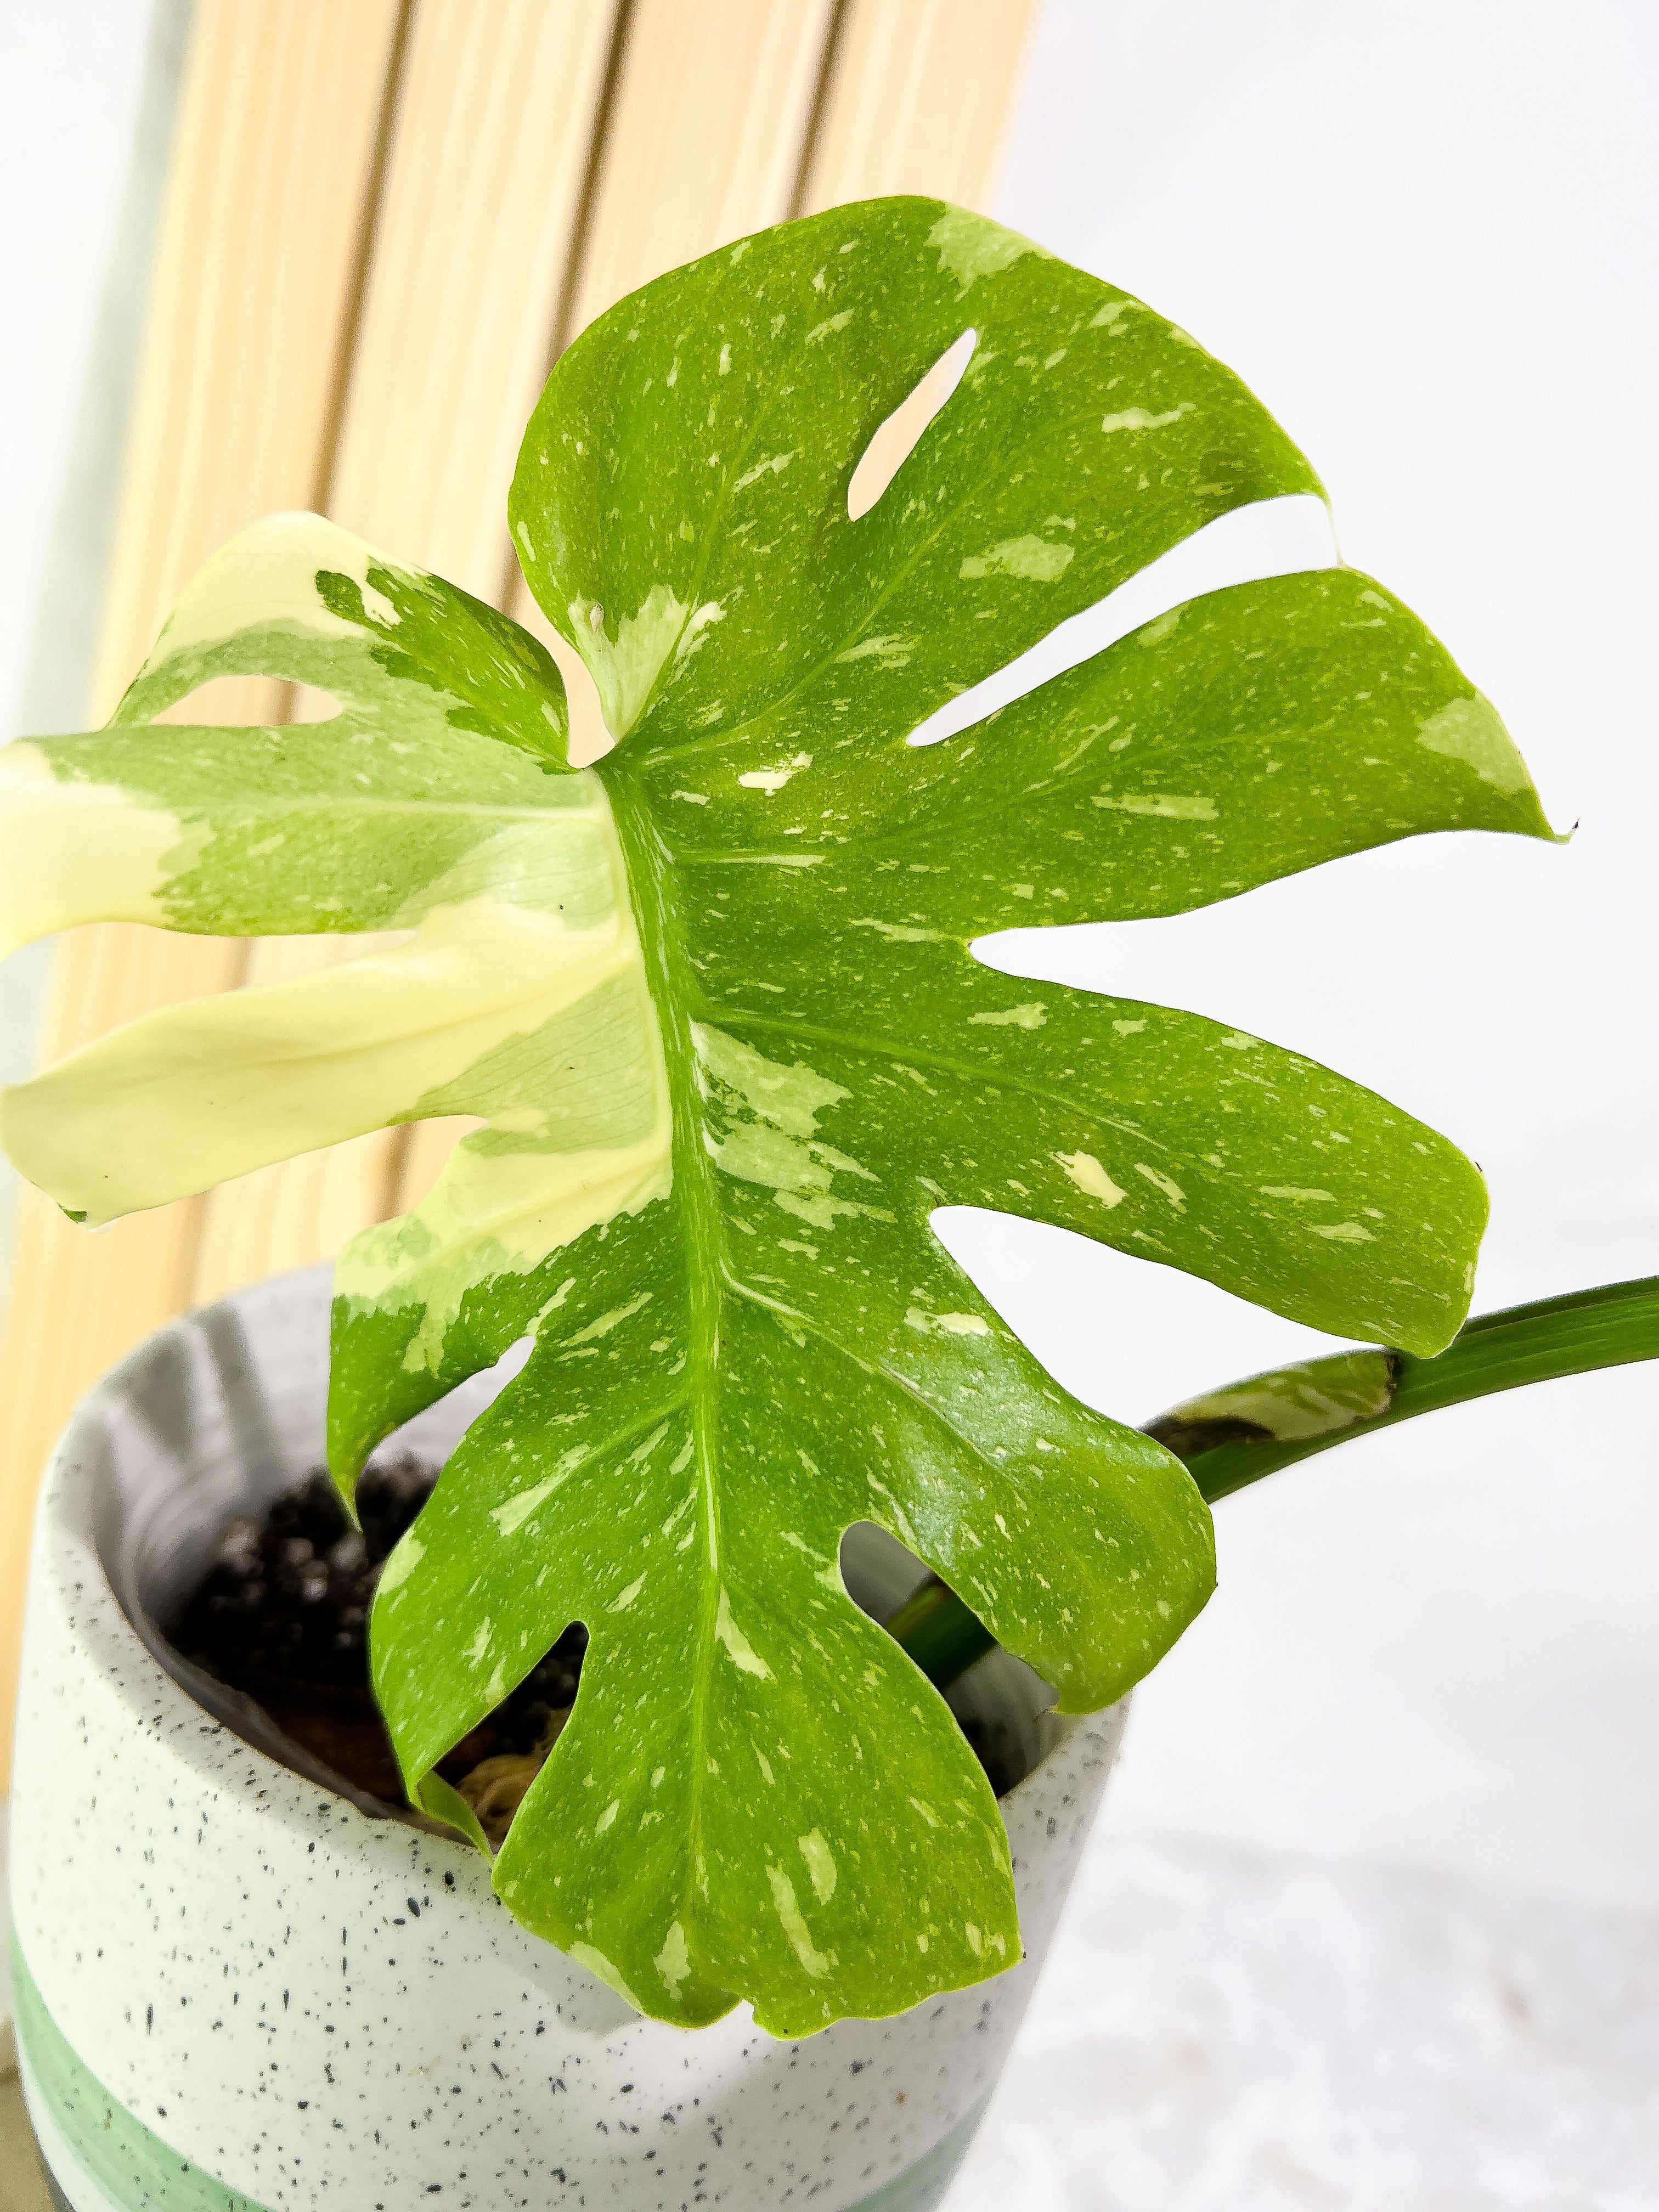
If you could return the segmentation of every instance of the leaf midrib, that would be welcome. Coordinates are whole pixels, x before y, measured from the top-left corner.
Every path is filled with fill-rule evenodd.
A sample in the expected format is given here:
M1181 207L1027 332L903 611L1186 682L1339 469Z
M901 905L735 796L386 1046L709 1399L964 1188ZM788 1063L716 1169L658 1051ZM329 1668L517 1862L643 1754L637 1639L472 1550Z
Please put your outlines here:
M725 1020L886 1059L900 1065L933 1067L972 1083L1007 1089L1076 1113L1099 1127L1111 1129L1160 1151L1195 1170L1199 1164L1192 1155L1176 1150L1139 1125L1099 1112L1072 1093L1034 1080L1014 1071L978 1066L933 1048L897 1048L892 1040L734 1007L714 1007L698 1017L711 1023ZM1112 999L1102 994L1101 1006L1137 1006L1150 1002ZM1014 987L1030 979L1010 976L1005 979ZM995 975L1002 971L986 968L984 973Z
M1011 461L1024 459L1032 441L1051 430L1070 432L1093 418L1093 407L1082 413L1012 437L998 446L988 466L963 489L957 499L939 507L933 527L916 539L910 551L890 569L878 591L858 619L858 625L839 638L833 647L776 697L765 701L752 714L726 730L711 732L706 737L672 741L656 749L658 759L676 758L737 743L750 733L763 719L780 714L839 660L839 657L869 630L890 599L931 550L945 527L986 488L995 471ZM1111 584L1108 584L1094 603L1135 578L1207 522L1232 511L1236 506L1258 503L1273 494L1257 494L1254 498L1224 507L1193 523L1187 532ZM651 712L665 691L665 682L677 661L675 652L666 656L656 679L632 726L617 739L619 745L641 731ZM935 426L948 411L957 393L953 392L924 430L871 514L874 514L897 486L903 473ZM950 694L943 694L926 704L906 727L918 727L929 714L948 701ZM697 570L697 588L701 588L713 558L712 550ZM998 668L985 672L988 678L1007 663L999 663ZM864 517L848 526L855 531ZM1029 643L1038 644L1047 630ZM695 593L686 617L697 602ZM857 464L846 478L849 485ZM966 371L957 389L966 382Z
M699 1476L707 1553L702 1603L692 1666L692 1733L683 1910L697 1910L696 1868L705 1856L702 1848L709 1751L709 1692L723 1561L714 1424L708 1415L719 1349L720 1306L726 1272L720 1258L720 1212L712 1189L715 1169L702 1142L690 1024L690 963L676 912L671 880L672 863L647 803L616 754L606 757L601 778L609 793L662 1044L672 1112L672 1193L685 1229L680 1241L685 1267L687 1334L684 1389Z
M722 1309L728 1297L786 1319L837 1357L877 1376L917 1413L994 1472L1000 1465L951 1422L947 1413L882 1358L868 1358L819 1321L744 1280L727 1261L717 1168L706 1146L692 1023L708 1018L672 891L673 860L629 763L611 754L603 766L661 1037L673 1122L673 1184L682 1224L681 1250L686 1272L687 1345L682 1402L691 1421L708 1546L691 1671L691 1718L684 1853L678 1911L690 1919L702 1908L696 1869L704 1863L716 1621L723 1577L718 1428L713 1404Z
M716 1620L723 1576L720 1441L714 1407L722 1308L728 1297L787 1317L837 1356L863 1365L978 1458L985 1455L951 1423L947 1414L880 1359L867 1359L811 1316L795 1312L743 1279L728 1264L715 1164L707 1151L691 1025L694 1020L726 1021L925 1066L1081 1111L1091 1125L1118 1131L1160 1154L1185 1159L1143 1128L1091 1110L1054 1087L929 1051L897 1053L893 1042L710 1004L692 958L675 892L676 860L640 781L646 760L619 747L592 769L610 796L662 1044L672 1119L673 1193L680 1223L687 1323L684 1399L692 1426L707 1551L693 1653L686 1831L679 1909L691 1916L702 1908L696 1869L704 1858Z

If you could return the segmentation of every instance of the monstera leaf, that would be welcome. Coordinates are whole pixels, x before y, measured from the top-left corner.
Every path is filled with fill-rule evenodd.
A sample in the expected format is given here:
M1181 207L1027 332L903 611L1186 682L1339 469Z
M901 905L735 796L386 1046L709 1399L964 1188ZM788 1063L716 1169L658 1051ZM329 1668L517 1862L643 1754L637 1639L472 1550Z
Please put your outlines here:
M842 209L726 249L623 301L562 359L527 433L511 501L512 532L537 599L594 673L617 749L572 772L554 664L504 618L310 517L277 517L232 544L192 584L109 730L5 753L3 899L14 939L100 916L213 932L410 932L325 975L150 1015L8 1095L4 1139L25 1171L92 1223L355 1133L427 1115L477 1116L428 1200L353 1243L337 1274L331 1449L343 1486L389 1430L528 1337L528 1362L469 1432L384 1577L372 1630L376 1682L411 1790L459 1824L470 1818L434 1768L575 1619L592 1636L577 1708L512 1825L495 1875L510 1908L659 2019L704 2023L744 1996L777 2034L890 2011L1000 1971L1020 1950L1006 1839L994 1796L940 1698L845 1592L837 1560L849 1524L876 1522L943 1576L1073 1713L1114 1700L1158 1661L1204 1603L1213 1581L1208 1513L1176 1457L1060 1390L955 1267L929 1228L940 1206L1000 1207L1191 1272L1304 1323L1429 1352L1464 1314L1486 1201L1471 1165L1410 1116L1295 1054L1196 1016L992 973L968 941L1001 927L1176 913L1394 837L1459 826L1547 835L1527 774L1493 711L1386 588L1345 568L1243 586L1192 602L946 743L906 744L927 715L1219 514L1318 484L1309 465L1231 374L1139 303L977 216L909 198ZM251 670L319 686L340 702L334 720L257 732L152 725L208 677ZM876 427L966 329L976 339L963 381L871 513L849 520L848 483Z

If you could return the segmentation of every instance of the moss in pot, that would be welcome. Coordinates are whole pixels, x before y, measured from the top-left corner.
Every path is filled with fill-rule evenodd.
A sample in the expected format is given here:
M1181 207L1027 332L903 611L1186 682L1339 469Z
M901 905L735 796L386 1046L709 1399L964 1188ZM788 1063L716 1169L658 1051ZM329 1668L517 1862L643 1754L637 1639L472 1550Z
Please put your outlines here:
M89 1225L374 1127L476 1115L429 1200L349 1245L333 1281L326 1455L348 1506L368 1455L526 1344L521 1365L456 1437L437 1488L384 1564L369 1628L374 1688L410 1806L472 1844L522 1946L556 1946L649 2023L730 2035L736 2006L781 2044L996 2002L1023 1952L1008 1820L937 1684L993 1644L1067 1717L1111 1708L1179 1638L1213 1586L1208 1496L1403 1408L1464 1321L1486 1205L1478 1171L1412 1116L1300 1056L1198 1016L996 974L969 942L1000 928L1178 913L1392 838L1456 827L1551 835L1503 723L1419 621L1380 584L1343 567L1234 586L1185 605L951 738L908 744L926 718L1212 520L1257 500L1321 490L1312 468L1231 374L1144 306L977 216L908 198L843 208L726 248L620 302L561 358L527 430L508 507L515 550L541 608L593 673L615 750L573 770L562 683L549 654L506 617L313 515L276 516L235 538L191 583L106 731L13 745L0 759L1 915L11 943L96 918L224 933L412 931L323 975L149 1015L5 1096L3 1140L21 1170ZM952 1203L1011 1210L1196 1274L1301 1322L1389 1347L1241 1387L1148 1434L1084 1407L1054 1382L943 1250L929 1217ZM454 1754L579 1622L587 1633L580 1689L493 1852ZM255 732L157 723L203 683L235 672L309 684L339 702L332 720ZM959 385L873 508L853 519L848 486L877 426L968 330L975 344ZM1645 1291L1603 1305L1587 1352L1571 1319L1538 1324L1528 1374L1463 1365L1461 1393L1652 1351ZM847 1591L842 1539L870 1522L939 1578L886 1632ZM289 2116L310 2148L259 2203L319 2203L326 2130ZM966 2120L967 2104L897 2147L880 2188ZM70 1470L41 1544L87 1542ZM875 2200L862 2169L836 2167L827 2208ZM636 2172L608 2202L678 2203ZM246 2148L207 2170L252 2190ZM723 2203L781 2202L728 2175Z

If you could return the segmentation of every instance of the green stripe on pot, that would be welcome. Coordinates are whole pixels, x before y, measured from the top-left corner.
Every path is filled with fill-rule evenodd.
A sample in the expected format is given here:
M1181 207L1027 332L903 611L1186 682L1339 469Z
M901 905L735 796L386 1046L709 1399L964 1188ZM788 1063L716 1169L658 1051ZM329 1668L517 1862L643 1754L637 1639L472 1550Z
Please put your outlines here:
M931 2150L870 2196L848 2209L848 2212L930 2212L941 2202L963 2160L984 2114L990 2094L988 2090Z
M12 1956L15 2035L31 2116L54 2180L74 2212L264 2212L266 2209L183 2159L113 2098L83 2063L52 2021L14 1937ZM848 2212L930 2212L941 2202L984 2115L988 2092L922 2158L853 2207Z
M30 2112L48 2166L75 2212L258 2212L265 2209L183 2159L112 2097L82 2063L51 2018L15 1939L12 1956L15 2035Z

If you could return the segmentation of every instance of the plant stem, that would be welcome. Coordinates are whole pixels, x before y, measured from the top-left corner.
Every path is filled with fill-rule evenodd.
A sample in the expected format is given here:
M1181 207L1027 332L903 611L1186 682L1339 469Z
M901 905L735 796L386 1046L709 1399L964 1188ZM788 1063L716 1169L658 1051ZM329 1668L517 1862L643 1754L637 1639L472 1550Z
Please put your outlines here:
M1185 1461L1203 1497L1212 1503L1300 1459L1420 1414L1531 1383L1659 1357L1659 1276L1595 1288L1487 1315L1468 1322L1447 1350L1427 1358L1387 1350L1340 1353L1270 1371L1189 1401L1146 1425L1146 1431ZM885 1625L937 1686L946 1687L994 1644L979 1618L943 1583L933 1582L909 1600Z
M995 1639L969 1607L941 1581L927 1583L883 1624L929 1679L939 1688L946 1688L981 1656L994 1647Z

